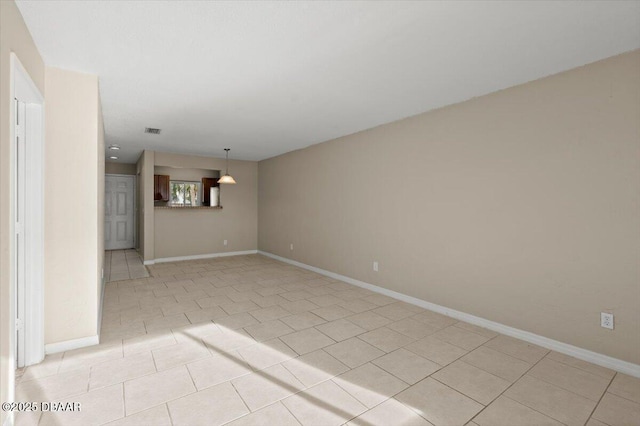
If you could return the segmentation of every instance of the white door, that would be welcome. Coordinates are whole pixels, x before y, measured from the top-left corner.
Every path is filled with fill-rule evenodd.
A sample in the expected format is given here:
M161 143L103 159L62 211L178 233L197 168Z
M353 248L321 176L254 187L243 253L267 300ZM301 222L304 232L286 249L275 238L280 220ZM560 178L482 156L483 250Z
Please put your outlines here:
M105 249L109 250L134 248L134 176L110 175L105 175Z
M16 110L15 143L15 193L14 197L15 239L14 243L15 251L15 277L16 281L15 316L16 361L19 368L25 366L25 342L24 329L25 317L26 267L25 215L26 209L25 185L26 181L26 104L15 99Z
M44 111L43 98L13 52L10 57L13 84L12 91L14 100L13 111L12 143L10 151L12 171L10 205L14 231L10 249L11 261L10 274L12 278L11 295L11 316L15 321L11 326L11 338L12 352L8 362L13 367L21 367L41 362L44 357L44 309L43 300L44 242L43 231L44 227L43 154L44 148L43 127ZM8 381L12 382L13 368L12 367Z

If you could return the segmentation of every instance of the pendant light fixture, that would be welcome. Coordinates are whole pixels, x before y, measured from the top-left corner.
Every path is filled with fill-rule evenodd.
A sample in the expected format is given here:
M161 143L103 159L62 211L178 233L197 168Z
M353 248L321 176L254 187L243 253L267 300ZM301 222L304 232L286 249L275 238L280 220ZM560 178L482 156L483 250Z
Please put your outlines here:
M226 154L226 172L218 181L218 183L223 184L236 184L236 182L232 176L228 174L228 157L230 149L229 148L225 148Z

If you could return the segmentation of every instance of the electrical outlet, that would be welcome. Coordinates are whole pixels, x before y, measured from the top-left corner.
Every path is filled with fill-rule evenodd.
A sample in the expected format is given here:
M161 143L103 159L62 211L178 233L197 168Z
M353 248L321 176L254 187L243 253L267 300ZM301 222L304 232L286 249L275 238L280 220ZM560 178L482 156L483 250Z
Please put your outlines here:
M374 261L373 264L373 271L378 272L379 268L378 261Z
M292 242L290 245L290 250L293 251L294 250L294 246Z
M224 246L227 246L228 244L228 240L225 239L223 242Z
M614 328L614 315L611 313L601 312L601 327L613 330Z

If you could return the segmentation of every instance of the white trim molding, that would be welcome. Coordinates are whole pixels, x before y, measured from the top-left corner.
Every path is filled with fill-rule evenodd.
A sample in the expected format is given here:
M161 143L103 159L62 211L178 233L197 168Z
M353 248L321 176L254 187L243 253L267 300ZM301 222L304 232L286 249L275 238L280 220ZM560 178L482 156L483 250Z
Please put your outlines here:
M472 324L555 351L610 369L640 378L640 365L622 360L565 343L506 325L452 309L384 288L299 262L270 253L259 250L259 254L308 270L387 296Z
M99 343L99 336L97 335L82 338L69 340L45 345L45 354L51 354L58 353L81 348L96 345Z
M158 263L176 262L181 261L194 260L214 258L222 257L235 256L257 254L259 250L248 250L246 251L225 252L196 255L184 256L164 258L159 258L152 260L144 261L144 265L152 265Z

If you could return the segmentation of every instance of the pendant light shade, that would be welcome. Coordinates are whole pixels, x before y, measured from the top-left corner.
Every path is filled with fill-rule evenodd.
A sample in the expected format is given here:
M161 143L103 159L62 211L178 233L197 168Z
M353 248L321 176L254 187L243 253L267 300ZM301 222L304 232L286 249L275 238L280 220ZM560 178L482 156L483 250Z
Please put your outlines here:
M226 172L218 181L219 184L236 184L236 182L234 178L228 173L228 155L230 150L229 148L225 148L226 154Z
M236 184L236 182L233 177L227 174L224 174L218 181L218 183L223 184Z

